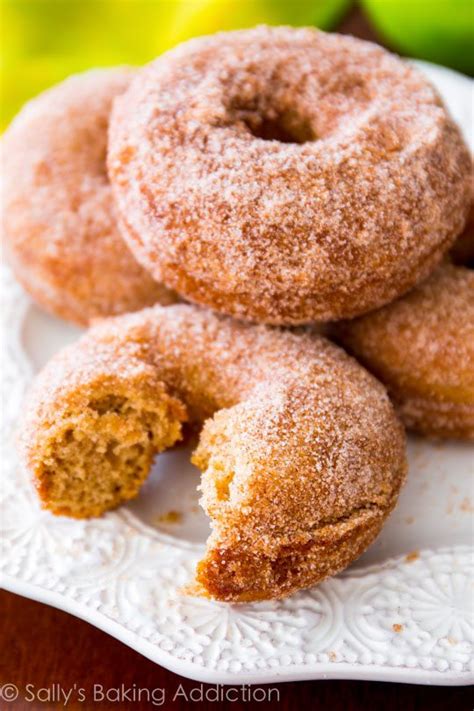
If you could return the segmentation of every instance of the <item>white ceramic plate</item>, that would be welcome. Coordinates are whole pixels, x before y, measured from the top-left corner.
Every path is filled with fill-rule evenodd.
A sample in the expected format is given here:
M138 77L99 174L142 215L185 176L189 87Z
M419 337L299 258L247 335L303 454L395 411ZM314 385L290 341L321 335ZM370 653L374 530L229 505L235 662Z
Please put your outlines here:
M14 429L24 392L34 372L63 344L77 338L78 331L48 316L32 304L5 269L4 282L5 351L3 360L4 414L2 429L3 482L1 488L2 569L4 586L11 591L57 606L96 625L156 662L180 674L201 681L239 684L325 678L371 679L436 684L466 684L474 680L472 654L474 632L472 614L472 476L474 464L473 449L459 444L436 445L412 439L409 446L410 474L398 506L378 540L352 567L337 577L283 601L240 605L221 604L180 595L179 588L192 577L193 567L201 555L209 526L197 503L198 471L188 464L186 450L161 455L151 477L136 501L97 520L77 521L56 517L40 509L27 475L17 465L14 446ZM435 82L466 133L471 129L471 83L467 78L447 70L424 64L421 69ZM178 512L171 523L169 511Z

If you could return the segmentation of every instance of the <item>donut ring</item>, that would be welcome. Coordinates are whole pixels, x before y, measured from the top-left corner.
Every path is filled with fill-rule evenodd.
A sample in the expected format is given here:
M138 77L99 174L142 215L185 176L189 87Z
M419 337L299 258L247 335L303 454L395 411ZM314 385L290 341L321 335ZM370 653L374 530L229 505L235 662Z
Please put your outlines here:
M352 317L389 302L429 274L463 228L468 210L470 157L459 131L450 118L436 92L417 70L377 46L346 36L332 35L310 29L260 27L252 30L223 33L185 43L139 71L127 92L116 101L111 121L108 166L126 238L135 256L152 274L189 300L238 317L273 324L295 324Z
M235 322L186 304L164 308L159 306L95 324L84 337L55 356L36 381L21 432L23 459L34 475L43 504L55 513L79 517L95 516L136 495L148 473L154 455L180 440L183 421L205 422L193 461L202 471L202 504L211 519L213 529L204 559L199 563L195 591L220 600L239 601L282 597L302 587L309 586L344 568L371 543L394 505L405 476L404 434L383 387L340 349L322 337L282 332Z
M404 297L380 310L350 322L337 324L335 328L338 340L387 386L401 418L407 427L422 434L438 438L454 438L474 440L474 271L465 268L446 265L441 267L426 281Z
M118 231L115 209L105 167L108 120L112 100L127 87L132 73L124 69L90 71L70 78L31 101L18 115L3 137L3 220L6 252L16 276L32 297L50 312L81 325L95 317L135 310L159 301L166 304L177 300L164 286L156 283L134 259Z

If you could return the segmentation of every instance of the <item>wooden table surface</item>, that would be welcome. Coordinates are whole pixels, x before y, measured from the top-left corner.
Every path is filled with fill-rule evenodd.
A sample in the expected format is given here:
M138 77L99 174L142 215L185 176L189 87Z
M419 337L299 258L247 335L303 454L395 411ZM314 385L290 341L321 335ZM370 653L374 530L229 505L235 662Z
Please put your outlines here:
M123 644L85 622L51 607L2 591L0 595L0 686L13 683L19 690L17 699L9 703L0 700L0 710L31 711L51 709L121 711L161 708L176 711L198 708L239 710L251 706L239 690L238 701L188 702L185 697L200 695L200 683L186 680L149 661ZM377 711L381 708L385 711L424 711L471 710L474 706L474 692L469 687L431 687L356 681L314 681L271 685L279 694L279 703L261 702L253 706L285 711L292 709L324 709L328 711ZM359 11L355 9L342 22L339 31L382 43ZM94 701L94 684L98 689L110 690L110 701ZM71 690L70 700L65 706L58 689ZM113 701L122 694L123 684L131 701ZM138 698L139 690L143 701L132 700Z

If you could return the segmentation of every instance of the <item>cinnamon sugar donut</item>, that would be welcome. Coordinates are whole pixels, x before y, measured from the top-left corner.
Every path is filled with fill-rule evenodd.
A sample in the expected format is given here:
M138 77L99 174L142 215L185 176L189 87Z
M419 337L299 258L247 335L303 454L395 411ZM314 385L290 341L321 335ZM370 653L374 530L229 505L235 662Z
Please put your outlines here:
M108 120L112 99L125 90L131 78L131 72L124 69L90 71L70 78L42 94L25 106L6 132L3 139L3 222L6 252L17 277L34 299L51 312L82 325L94 317L138 309L156 302L169 303L176 299L165 287L155 282L135 260L120 235L105 165Z
M429 279L396 302L356 320L336 325L337 338L386 385L406 426L422 434L440 438L455 438L474 440L474 271L461 267L446 265L437 270Z
M128 244L138 259L152 274L188 299L238 317L273 324L295 324L354 316L393 300L431 272L462 229L468 212L470 157L459 131L448 115L436 91L416 69L377 46L346 36L286 27L261 27L251 30L223 33L187 42L139 71L127 92L116 101L111 121L108 167Z
M317 582L349 565L373 540L396 501L405 473L404 435L383 387L348 355L322 337L285 332L239 323L186 304L164 308L160 306L97 323L84 337L55 356L36 381L21 432L23 458L34 475L43 504L55 513L79 517L95 516L136 495L148 473L154 455L179 440L183 421L205 423L193 461L202 471L202 505L211 518L212 530L204 559L199 563L194 591L220 600L239 601L281 597Z

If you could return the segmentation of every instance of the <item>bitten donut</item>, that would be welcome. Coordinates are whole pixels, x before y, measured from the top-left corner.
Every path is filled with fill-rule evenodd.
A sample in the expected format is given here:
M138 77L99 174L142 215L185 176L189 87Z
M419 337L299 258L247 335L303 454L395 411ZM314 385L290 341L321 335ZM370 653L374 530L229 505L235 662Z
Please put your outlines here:
M126 89L132 74L124 69L91 71L68 79L27 104L13 122L2 139L3 180L2 185L2 217L5 251L18 279L35 300L52 313L83 325L94 317L135 310L156 302L169 303L177 299L165 287L155 282L135 260L119 233L112 196L105 165L108 121L112 100Z
M193 461L202 471L202 505L211 518L212 530L204 559L199 563L194 591L220 600L239 601L281 597L341 570L363 551L375 537L395 503L406 471L403 431L383 387L343 351L322 337L270 330L265 327L241 324L188 305L156 307L96 324L82 339L58 354L36 380L21 432L23 458L33 473L44 505L55 513L79 517L95 516L136 495L150 468L154 455L179 440L183 421L205 422Z
M287 27L260 28L215 35L187 42L139 71L126 93L116 101L111 121L108 166L127 242L139 261L155 276L189 300L238 317L273 324L296 324L352 317L389 302L429 274L463 228L469 205L470 156L461 136L434 89L416 69L377 46L350 37Z
M441 267L425 282L397 301L377 311L350 322L337 324L335 328L338 339L370 370L386 385L406 426L422 434L440 438L455 438L474 440L474 271L461 267L446 265Z

